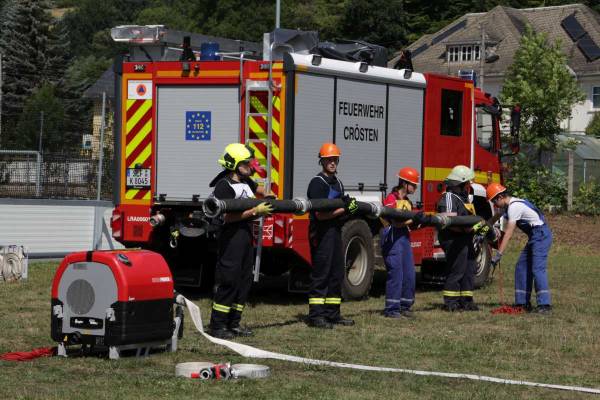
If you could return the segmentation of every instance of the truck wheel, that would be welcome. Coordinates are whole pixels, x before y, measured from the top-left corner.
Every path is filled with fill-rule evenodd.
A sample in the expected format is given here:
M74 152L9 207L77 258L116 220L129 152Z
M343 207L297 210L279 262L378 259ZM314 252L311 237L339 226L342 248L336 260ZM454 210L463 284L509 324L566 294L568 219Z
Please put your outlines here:
M374 271L374 256L373 237L370 229L366 222L362 220L351 220L344 225L342 229L342 240L345 259L345 278L342 285L342 294L345 299L359 299L367 296L371 287Z
M491 270L491 246L487 241L483 241L483 242L475 247L476 255L476 269L474 279L474 286L476 289L485 286L489 282Z

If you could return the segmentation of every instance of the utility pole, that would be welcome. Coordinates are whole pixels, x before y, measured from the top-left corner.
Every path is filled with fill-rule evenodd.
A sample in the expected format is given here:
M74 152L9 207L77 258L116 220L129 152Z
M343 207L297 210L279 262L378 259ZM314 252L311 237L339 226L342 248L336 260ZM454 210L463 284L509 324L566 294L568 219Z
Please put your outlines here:
M482 21L480 27L481 25L481 34L480 55L480 84L479 86L481 90L483 90L484 82L484 64L486 55L485 46L485 34L484 21Z
M3 76L2 53L0 53L0 148L2 148L2 106L3 86Z
M280 28L280 15L281 9L280 4L280 0L276 0L276 21L275 28Z
M105 121L106 115L105 117L106 101L106 92L103 92L102 97L102 101L101 124L100 129L99 152L98 168L97 177L97 200L99 201L101 198L101 190L103 170L103 150L105 125Z
M42 139L43 135L44 119L44 113L42 110L40 113L40 127L39 142L39 146L38 150L41 156L42 152Z

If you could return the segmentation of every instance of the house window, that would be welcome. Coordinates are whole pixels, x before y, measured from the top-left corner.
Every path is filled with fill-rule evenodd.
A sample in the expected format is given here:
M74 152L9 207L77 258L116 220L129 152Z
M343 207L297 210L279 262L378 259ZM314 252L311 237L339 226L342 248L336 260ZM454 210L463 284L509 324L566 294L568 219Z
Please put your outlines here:
M471 61L472 59L472 46L462 46L462 56L461 60L464 61Z
M460 46L452 46L448 47L447 55L449 63L464 62L469 62L476 61L480 60L481 54L480 45L462 45Z
M600 87L596 86L592 88L592 105L594 109L600 109Z
M456 46L451 46L453 47L449 47L448 52L448 61L451 62L458 62L460 58L460 47Z
M461 136L462 114L462 97L463 95L461 91L442 89L441 104L441 135L450 136Z

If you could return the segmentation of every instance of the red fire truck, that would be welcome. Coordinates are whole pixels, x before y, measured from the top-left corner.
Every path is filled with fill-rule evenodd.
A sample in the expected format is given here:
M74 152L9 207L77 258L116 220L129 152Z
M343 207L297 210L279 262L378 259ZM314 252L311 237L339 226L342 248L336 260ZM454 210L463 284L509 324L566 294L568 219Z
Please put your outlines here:
M335 142L342 150L339 176L349 194L362 201L381 202L385 192L397 184L396 172L403 166L412 166L421 171L421 183L412 200L425 212L432 212L444 189L443 181L453 166L460 164L471 166L476 172L473 201L477 213L488 219L492 211L485 197L485 184L501 181L500 160L499 104L496 99L474 87L473 82L453 77L373 66L363 62L349 62L290 51L277 61L247 60L242 53L235 55L214 53L211 61L150 61L145 57L126 59L116 65L117 77L116 135L117 174L112 229L114 238L127 246L139 246L160 252L166 258L178 283L196 285L213 269L216 257L214 228L202 212L202 200L212 193L208 183L221 171L216 161L227 144L237 142L250 144L267 175L259 178L280 199L305 197L308 182L318 172L317 153L322 142ZM261 273L273 275L289 274L289 290L306 289L311 259L309 248L307 215L278 214L263 220ZM342 229L347 272L344 287L345 298L361 298L369 292L375 267L376 239L381 224L379 220L356 218L348 221ZM444 254L437 244L434 229L421 229L412 234L414 256L424 279L444 279ZM485 282L489 273L490 246L486 244L479 251L478 287ZM144 40L131 40L137 47Z

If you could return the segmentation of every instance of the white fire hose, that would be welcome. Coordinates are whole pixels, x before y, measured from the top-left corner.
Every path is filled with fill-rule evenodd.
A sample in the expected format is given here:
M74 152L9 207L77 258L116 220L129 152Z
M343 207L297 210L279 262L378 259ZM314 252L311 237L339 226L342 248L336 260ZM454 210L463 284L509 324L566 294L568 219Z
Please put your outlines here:
M537 387L577 392L600 394L600 389L583 387L540 383L491 377L487 376L472 374L440 372L416 370L397 368L379 367L357 364L353 364L306 358L267 351L243 344L237 343L222 339L215 338L204 332L200 310L198 306L179 294L177 298L177 302L185 305L196 328L202 335L212 343L224 346L245 357L252 358L274 359L301 363L313 365L318 365L367 371L402 373L424 376L435 376L447 378L463 379L496 383Z

